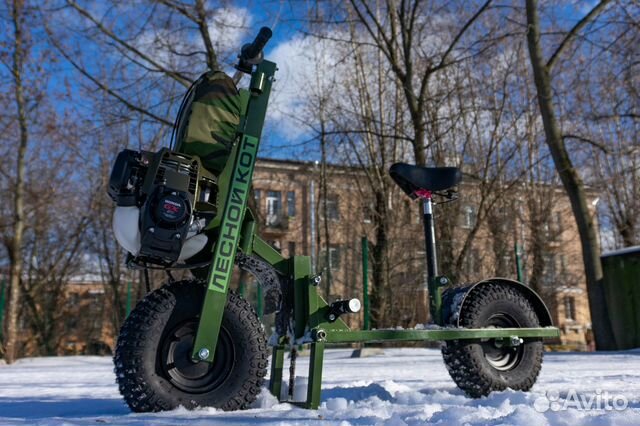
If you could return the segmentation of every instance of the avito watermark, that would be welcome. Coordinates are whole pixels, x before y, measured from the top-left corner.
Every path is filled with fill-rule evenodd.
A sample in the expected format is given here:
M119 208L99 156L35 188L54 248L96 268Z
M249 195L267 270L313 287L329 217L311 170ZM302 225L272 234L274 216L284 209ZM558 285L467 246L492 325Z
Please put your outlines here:
M537 412L558 411L563 411L571 409L587 411L592 410L619 411L625 410L628 406L628 400L624 395L618 394L613 394L607 391L597 390L592 393L581 393L573 389L569 389L566 395L561 396L558 391L547 391L545 395L537 398L534 402L534 407Z

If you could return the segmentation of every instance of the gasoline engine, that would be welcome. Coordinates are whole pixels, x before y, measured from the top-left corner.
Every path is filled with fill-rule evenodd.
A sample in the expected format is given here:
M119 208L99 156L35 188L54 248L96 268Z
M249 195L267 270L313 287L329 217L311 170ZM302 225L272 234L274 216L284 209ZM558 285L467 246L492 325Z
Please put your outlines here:
M119 153L113 167L109 182L108 193L116 204L113 220L113 230L118 243L130 253L129 266L146 267L150 264L165 268L174 267L181 262L188 260L207 246L208 238L204 231L210 220L215 216L217 188L215 176L202 167L198 157L179 153L164 148L157 152L124 150Z

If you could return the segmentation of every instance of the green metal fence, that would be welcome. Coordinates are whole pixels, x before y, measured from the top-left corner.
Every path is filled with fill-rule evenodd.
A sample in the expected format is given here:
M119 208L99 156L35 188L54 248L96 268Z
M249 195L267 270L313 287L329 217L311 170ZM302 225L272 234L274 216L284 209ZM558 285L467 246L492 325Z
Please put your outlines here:
M627 349L640 347L640 246L629 248L603 254L601 258L604 275L605 296L614 336L616 349Z

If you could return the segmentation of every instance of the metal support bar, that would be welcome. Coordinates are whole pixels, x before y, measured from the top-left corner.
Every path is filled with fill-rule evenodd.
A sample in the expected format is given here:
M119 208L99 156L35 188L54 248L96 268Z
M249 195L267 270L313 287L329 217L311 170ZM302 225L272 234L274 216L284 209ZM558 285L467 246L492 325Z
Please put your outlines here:
M253 173L273 79L276 67L275 63L263 61L252 74L252 93L247 106L246 118L240 131L239 142L234 145L228 162L219 178L219 199L223 201L220 206L220 212L207 228L218 227L218 239L213 248L212 262L208 272L207 287L192 353L192 359L213 362L236 253L238 247L246 210ZM259 82L258 86L253 82Z
M289 270L286 259L274 248L257 235L254 235L253 240L253 245L252 252L261 258L271 265L282 274L287 275Z
M509 328L479 329L447 328L427 330L357 330L336 330L324 329L316 331L316 335L323 331L324 343L347 343L393 341L413 341L432 340L437 341L475 339L508 338L514 337L525 338L553 338L561 336L559 329L554 327L544 328Z
M427 257L427 269L428 281L430 281L438 275L437 258L435 235L433 216L433 206L430 192L423 199L423 217L426 253Z
M192 353L193 358L199 360L213 362L215 352L230 281L248 197L258 147L259 139L245 134L240 143L239 149L234 149L233 165L229 187L222 212L222 219L219 230L219 238L213 248L213 259L208 273L207 286L197 333Z
M280 344L273 347L272 352L271 371L269 385L269 390L272 395L276 397L280 402L284 360L285 346Z
M429 279L428 287L430 308L431 321L435 324L442 326L444 324L442 310L442 293L444 287L450 284L449 279L444 276L437 276Z
M307 408L312 409L316 409L320 406L321 391L322 377L323 363L325 344L322 342L317 342L312 344L311 343L311 348L309 368L308 386L307 393Z

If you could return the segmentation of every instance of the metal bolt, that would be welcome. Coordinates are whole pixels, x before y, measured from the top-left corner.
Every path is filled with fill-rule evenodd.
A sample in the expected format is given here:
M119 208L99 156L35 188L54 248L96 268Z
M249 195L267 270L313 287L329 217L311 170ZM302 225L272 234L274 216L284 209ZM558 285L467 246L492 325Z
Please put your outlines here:
M209 357L210 353L210 352L207 348L203 348L199 350L198 355L201 360L205 360Z
M333 314L329 314L328 318L330 322L331 320L332 322L336 320L336 318L335 314L331 313Z
M317 286L321 283L321 276L317 275L318 276L313 277L313 283L316 287Z
M316 334L316 337L318 341L324 341L326 338L326 332L323 330L318 330Z
M440 280L440 284L446 284L448 281L449 280L445 277L441 277Z
M518 346L523 343L523 339L516 336L511 336L510 341L511 345L514 346Z

